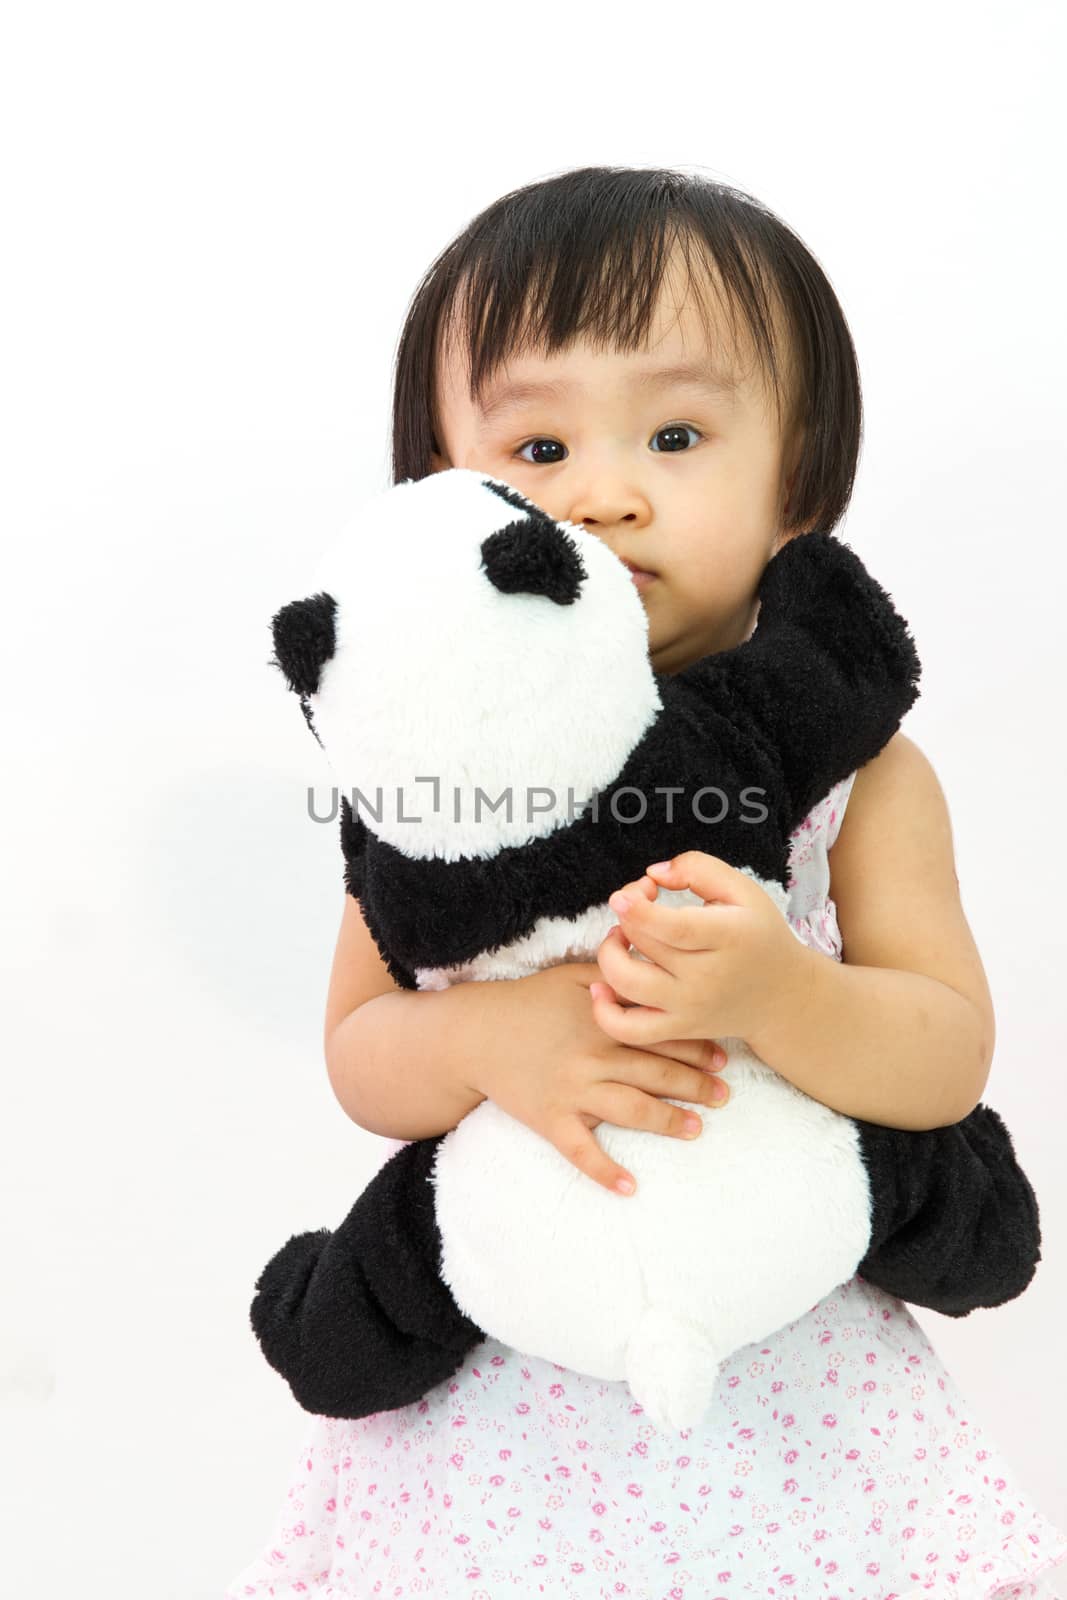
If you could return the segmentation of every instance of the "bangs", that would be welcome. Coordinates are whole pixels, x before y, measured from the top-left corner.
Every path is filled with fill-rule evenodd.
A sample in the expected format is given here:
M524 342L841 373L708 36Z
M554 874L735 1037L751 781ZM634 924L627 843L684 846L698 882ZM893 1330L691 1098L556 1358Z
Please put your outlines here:
M430 265L412 298L397 348L393 396L392 481L425 477L442 453L438 381L445 355L465 368L471 403L480 407L494 375L523 351L552 357L578 338L601 350L632 354L645 350L663 295L676 291L679 305L694 304L704 328L710 364L738 375L756 365L783 433L803 428L802 448L789 503L796 526L829 531L843 515L851 495L861 439L862 407L857 363L848 325L826 273L800 238L753 196L702 175L661 168L583 167L564 172L505 194L476 216Z
M730 230L713 244L663 209L643 218L635 234L607 209L589 215L561 253L559 241L534 233L527 242L491 232L482 250L477 249L442 313L438 333L438 370L446 349L456 353L464 363L471 402L480 404L491 381L503 365L524 352L552 356L582 338L595 348L633 354L646 350L655 313L665 292L675 293L677 307L688 301L696 307L704 329L706 347L717 370L736 377L755 360L772 398L778 422L795 408L783 390L783 370L790 366L779 357L772 295L758 264ZM439 419L434 401L435 437Z

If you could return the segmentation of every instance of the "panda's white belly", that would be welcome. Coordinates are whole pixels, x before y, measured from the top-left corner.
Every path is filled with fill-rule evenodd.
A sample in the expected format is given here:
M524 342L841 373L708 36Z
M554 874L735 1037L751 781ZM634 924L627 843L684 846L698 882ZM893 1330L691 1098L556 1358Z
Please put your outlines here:
M578 1170L551 1143L486 1099L440 1142L433 1179L442 1243L441 1271L458 1304L485 1332L516 1348L605 1380L625 1378L627 1343L648 1307L663 1307L710 1331L715 1348L726 1354L795 1320L854 1273L870 1242L871 1197L855 1123L799 1091L755 1056L741 1039L726 1038L730 1100L722 1110L695 1105L704 1130L693 1142L601 1122L593 1133L603 1149L638 1180L635 1196L616 1196ZM547 918L527 938L463 968L472 977L516 976L565 959L594 960L600 943L617 918L603 905L574 921ZM443 987L460 977L459 969L420 972L420 987ZM688 891L659 891L672 904L698 900ZM784 912L785 893L778 884L762 884Z

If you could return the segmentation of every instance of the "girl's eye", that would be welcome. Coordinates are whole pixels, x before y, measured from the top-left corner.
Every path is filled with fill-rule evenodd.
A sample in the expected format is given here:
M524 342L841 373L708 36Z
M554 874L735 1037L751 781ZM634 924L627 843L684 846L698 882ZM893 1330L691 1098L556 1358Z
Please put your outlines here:
M681 423L663 425L653 436L653 440L667 435L671 441L664 450L657 450L656 453L686 453L683 443L686 432L703 435L692 425ZM559 446L559 441L540 436L526 441L516 449L515 455L529 462L530 458L522 456L522 452L529 447L542 445ZM530 464L557 464L556 460L545 461L538 458Z

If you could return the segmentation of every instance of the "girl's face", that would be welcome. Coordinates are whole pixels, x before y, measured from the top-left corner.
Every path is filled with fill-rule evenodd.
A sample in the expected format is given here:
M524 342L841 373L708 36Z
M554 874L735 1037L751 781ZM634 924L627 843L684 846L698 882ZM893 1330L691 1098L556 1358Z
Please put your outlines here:
M649 622L649 658L654 671L672 674L708 654L739 645L753 632L758 612L756 588L768 560L796 530L785 527L788 487L802 440L798 435L786 445L751 350L743 348L741 368L729 359L731 337L716 337L709 349L699 311L667 292L657 312L645 353L615 353L578 341L551 358L525 352L494 373L480 405L469 400L465 364L446 346L437 379L442 454L432 456L433 471L463 466L507 480L556 519L582 525L602 539L620 559L653 575L637 584ZM684 364L702 369L693 376L662 376L662 370Z

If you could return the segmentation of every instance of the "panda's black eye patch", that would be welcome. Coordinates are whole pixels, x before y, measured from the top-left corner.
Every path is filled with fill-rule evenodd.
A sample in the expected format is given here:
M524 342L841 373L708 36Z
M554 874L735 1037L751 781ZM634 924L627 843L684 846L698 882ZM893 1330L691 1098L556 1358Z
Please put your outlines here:
M276 613L272 620L275 657L269 664L282 669L290 688L303 698L317 692L322 666L333 657L336 646L335 629L336 601L329 593L321 592L314 596L291 602Z
M483 541L481 550L484 568L491 583L502 593L523 593L545 596L557 604L572 604L579 596L581 585L587 574L579 551L571 538L548 517L526 517L494 532Z

